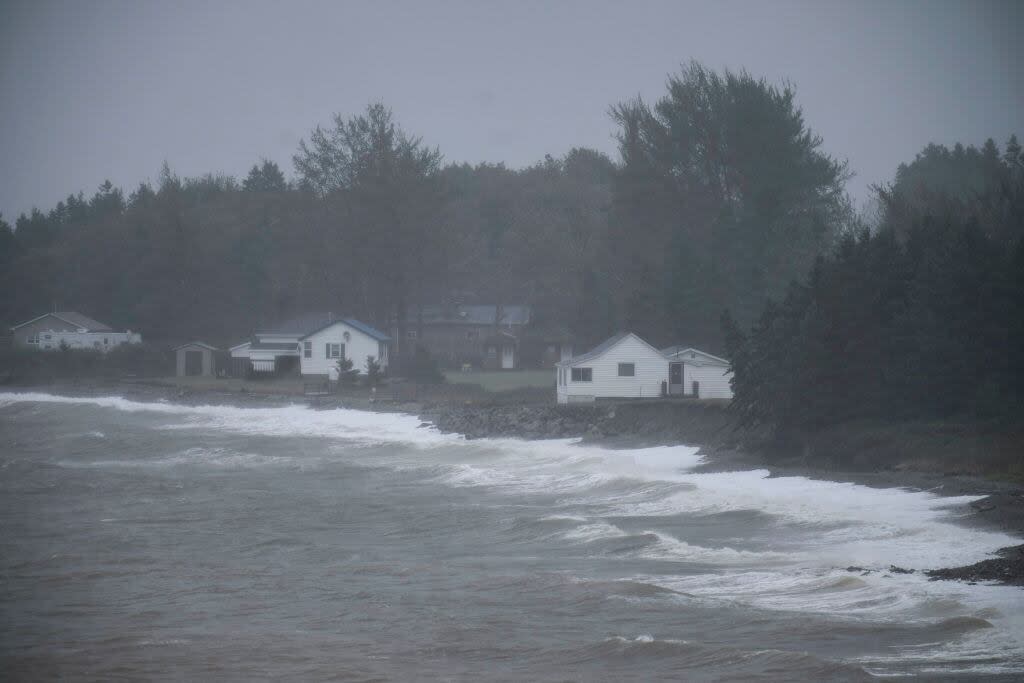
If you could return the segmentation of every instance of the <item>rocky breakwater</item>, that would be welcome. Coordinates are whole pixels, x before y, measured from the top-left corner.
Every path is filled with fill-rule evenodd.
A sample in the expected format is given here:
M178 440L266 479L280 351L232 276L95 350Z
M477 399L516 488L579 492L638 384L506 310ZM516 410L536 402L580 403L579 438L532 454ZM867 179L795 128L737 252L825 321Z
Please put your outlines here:
M540 404L500 405L448 405L426 410L422 416L443 431L463 434L468 438L508 437L528 439L540 439L582 437L590 439L604 439L623 437L652 442L701 444L706 446L737 440L734 418L721 406L690 402L661 400L575 405Z
M495 406L445 406L426 413L422 416L443 431L463 434L468 438L488 438L505 437L529 439L545 439L603 435L603 427L615 414L614 407L597 405L577 406L531 405L499 405Z

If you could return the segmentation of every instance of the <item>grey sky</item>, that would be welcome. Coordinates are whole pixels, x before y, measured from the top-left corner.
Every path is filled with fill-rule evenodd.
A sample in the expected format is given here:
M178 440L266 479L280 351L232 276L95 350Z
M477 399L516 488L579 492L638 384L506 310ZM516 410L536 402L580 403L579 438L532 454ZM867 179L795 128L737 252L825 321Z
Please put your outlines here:
M714 68L742 68L775 82L792 81L808 122L834 156L847 159L857 175L848 188L859 201L869 184L890 179L898 163L909 160L928 142L981 144L990 135L1002 146L1010 133L1024 134L1023 2L405 2L49 2L0 0L0 210L9 221L35 204L46 211L72 191L91 195L106 177L129 192L140 180L154 180L165 158L180 176L219 171L241 177L261 156L277 161L290 177L297 141L336 112L351 116L378 99L392 108L403 127L441 150L447 161L500 161L517 168L582 145L615 154L614 128L606 113L611 104L636 94L652 100L664 93L665 76L693 57Z

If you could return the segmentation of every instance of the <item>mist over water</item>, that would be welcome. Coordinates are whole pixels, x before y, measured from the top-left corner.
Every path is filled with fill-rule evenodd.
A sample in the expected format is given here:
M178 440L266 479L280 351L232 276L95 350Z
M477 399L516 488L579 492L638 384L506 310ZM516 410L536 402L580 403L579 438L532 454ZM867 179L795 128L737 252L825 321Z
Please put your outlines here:
M971 563L1019 539L955 525L953 506L968 499L791 477L767 478L767 472L693 473L701 457L689 446L613 450L566 441L467 440L424 427L412 416L300 407L243 408L136 403L118 398L68 398L39 394L0 394L0 659L13 679L67 678L426 680L866 680L879 675L1016 678L1024 674L1024 593L1019 588L930 581L920 574L892 574L890 564L919 570Z

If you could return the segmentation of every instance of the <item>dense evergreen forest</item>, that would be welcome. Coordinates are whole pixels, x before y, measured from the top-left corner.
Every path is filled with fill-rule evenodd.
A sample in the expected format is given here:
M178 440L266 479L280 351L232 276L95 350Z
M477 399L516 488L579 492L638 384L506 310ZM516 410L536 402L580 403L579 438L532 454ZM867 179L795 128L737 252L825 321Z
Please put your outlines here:
M0 321L8 325L53 309L77 310L121 328L141 331L147 340L235 342L259 326L308 310L333 310L383 327L415 325L417 305L450 301L533 305L536 325L566 329L584 346L627 328L657 344L685 343L732 355L737 407L747 419L787 426L818 424L863 415L991 411L1019 403L1024 387L1020 350L1024 320L1024 159L1015 138L1001 150L990 140L982 149L933 145L896 171L894 183L876 188L878 216L857 217L845 192L847 165L827 154L798 107L795 90L744 73L716 72L693 62L671 77L658 101L629 100L610 106L620 142L617 160L584 148L516 170L499 163L445 164L442 152L401 126L387 107L377 103L314 128L295 152L291 180L273 161L260 161L240 182L229 176L179 177L165 164L155 184L142 183L127 193L106 181L91 196L72 194L52 208L0 222Z
M881 208L877 227L845 235L835 249L818 258L807 276L792 284L784 298L767 306L749 333L726 314L724 322L734 373L735 407L748 421L772 424L783 433L833 424L854 418L914 418L949 417L1018 419L1024 404L1024 203L1024 157L1014 136L1001 153L991 140L981 149L930 145L910 164L899 167L893 185L876 188Z

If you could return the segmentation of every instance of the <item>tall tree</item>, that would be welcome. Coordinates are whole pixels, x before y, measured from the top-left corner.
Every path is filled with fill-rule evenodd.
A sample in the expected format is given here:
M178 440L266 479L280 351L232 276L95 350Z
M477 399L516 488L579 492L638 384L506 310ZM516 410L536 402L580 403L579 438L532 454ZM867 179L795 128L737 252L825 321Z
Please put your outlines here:
M440 271L444 252L443 244L433 234L441 226L440 151L424 146L419 138L408 135L394 121L391 110L379 103L369 105L364 113L347 120L336 114L331 129L315 128L308 143L303 139L293 161L303 182L329 201L336 220L349 226L345 237L348 254L346 264L356 278L349 278L349 290L355 285L357 310L382 326L395 319L398 335L396 356L408 355L404 344L407 312L414 299L423 294Z
M652 107L638 99L614 107L611 114L618 123L622 168L615 185L615 214L611 222L617 262L620 316L624 325L661 337L716 337L719 313L727 307L746 324L767 295L779 295L791 279L804 273L818 253L829 244L837 227L851 211L844 193L847 167L822 151L822 140L807 127L791 86L777 87L744 72L719 74L693 61L668 80L667 93Z

